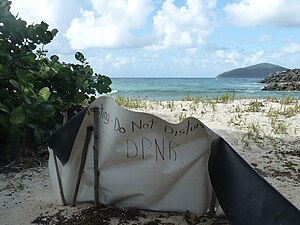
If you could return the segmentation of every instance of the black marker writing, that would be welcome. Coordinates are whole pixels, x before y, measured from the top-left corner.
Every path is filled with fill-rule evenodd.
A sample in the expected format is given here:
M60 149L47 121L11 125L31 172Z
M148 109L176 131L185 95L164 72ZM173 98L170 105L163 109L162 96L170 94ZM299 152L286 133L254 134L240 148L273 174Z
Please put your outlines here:
M132 121L132 132L135 132L137 128L138 129L140 130L143 129L152 129L155 123L156 125L156 122L152 119L147 122L143 121L140 118L139 122L135 123L137 122Z
M171 141L168 141L163 138L157 138L151 139L143 137L144 138L142 138L138 140L127 139L126 143L127 145L126 150L127 158L130 159L136 158L140 157L141 159L145 159L146 154L150 155L154 154L155 156L155 160L156 162L160 160L169 160L176 161L177 157L176 148L180 145L176 143Z
M168 125L165 125L164 132L168 134L173 134L175 136L187 135L195 130L202 128L204 128L204 125L200 123L193 124L189 121L187 121L187 125L184 128L180 129L176 129Z
M126 129L125 128L121 126L121 125L119 120L116 116L114 126L114 131L119 131L121 133L125 133L126 131Z
M101 106L99 110L99 115L100 119L102 119L105 124L108 124L110 119L110 114L105 111L103 106L101 103Z

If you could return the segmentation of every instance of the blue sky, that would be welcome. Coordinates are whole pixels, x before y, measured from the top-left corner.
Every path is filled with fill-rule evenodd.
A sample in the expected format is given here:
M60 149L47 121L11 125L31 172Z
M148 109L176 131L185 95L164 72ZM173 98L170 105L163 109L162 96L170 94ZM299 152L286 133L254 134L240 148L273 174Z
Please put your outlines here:
M12 13L31 23L37 23L44 21L49 24L51 28L56 28L60 31L52 43L46 46L49 51L48 56L55 54L59 56L62 61L74 62L74 53L78 51L82 52L96 72L113 77L214 77L225 71L264 62L276 64L290 68L299 68L300 56L300 0L152 0L25 0L12 0Z

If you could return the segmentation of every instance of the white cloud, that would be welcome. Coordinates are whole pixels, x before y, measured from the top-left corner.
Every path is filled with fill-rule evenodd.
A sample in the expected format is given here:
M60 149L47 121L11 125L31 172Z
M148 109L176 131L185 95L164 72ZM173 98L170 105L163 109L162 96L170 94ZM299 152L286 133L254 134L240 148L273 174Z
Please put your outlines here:
M47 48L50 54L69 54L74 51L70 49L68 42L63 35L65 31L70 25L72 18L79 13L80 8L83 3L76 0L63 0L65 1L57 0L12 0L11 11L13 15L17 15L24 20L29 24L35 24L39 23L43 21L49 25L49 29L55 28L59 30L58 34Z
M212 9L216 6L216 1L191 0L187 0L186 5L179 7L175 5L173 0L167 0L163 3L162 7L153 18L153 26L154 34L157 40L152 47L155 48L182 47L187 48L193 47L199 44L203 44L206 38L211 34L213 30L215 25L213 21L214 19L212 13Z
M246 65L251 65L263 62L264 61L263 56L264 58L264 51L262 50L257 52L251 53L250 53L246 56L245 57L243 61L243 64Z
M173 0L167 0L162 3L160 10L154 13L153 19L149 16L153 12L154 8L151 0L117 0L113 1L107 0L90 0L92 7L91 11L82 9L79 17L73 19L71 25L67 31L66 35L72 48L79 50L96 47L103 48L119 48L142 47L153 50L172 47L178 47L191 48L204 43L206 38L211 34L215 26L214 22L213 10L216 5L216 0L187 0L184 6L177 7Z
M265 56L266 55L264 50L262 50L254 52L250 52L242 50L217 50L214 55L212 61L214 61L216 65L225 65L223 64L231 65L235 67L240 67L247 66L263 62L267 62L268 61Z
M276 63L283 66L290 68L294 68L294 67L298 68L299 67L300 53L300 43L289 41L291 42L284 43L286 44L281 47L275 48L271 50L265 54L268 61L273 61L276 65Z
M50 28L66 29L68 27L71 20L73 16L77 14L80 6L76 0L63 0L65 1L57 0L12 0L11 10L12 14L17 15L30 24L35 23L33 24L39 23L43 21L48 24L49 24Z
M223 63L235 65L238 65L240 61L241 57L241 55L239 51L235 50L233 51L217 50L215 53L215 60L219 62L221 61Z
M42 0L38 1L34 0L13 0L12 3L11 10L12 14L17 15L30 24L35 23L39 23L43 21L51 25L52 26L56 26L59 17L57 9L59 8L60 2L59 0Z
M285 54L300 53L300 43L290 42L288 43L280 49L281 52Z
M136 47L140 45L143 45L138 38L134 37L133 32L139 30L146 23L148 15L152 12L153 8L150 0L90 0L92 4L92 10L81 10L81 16L73 19L71 25L67 31L66 35L72 48L77 50L95 47L109 48Z
M228 18L234 23L241 26L254 26L261 25L284 26L300 26L300 19L299 15L300 7L300 0L241 0L236 3L230 3L226 5L224 9L227 14Z
M193 60L191 58L187 57L172 57L172 59L173 65L180 66L178 67L184 68L188 67L192 64Z
M92 66L99 69L103 69L109 67L115 69L120 69L125 67L129 64L134 64L136 60L135 57L134 57L114 56L110 54L108 54L102 57L97 56L95 57L90 57L89 59Z

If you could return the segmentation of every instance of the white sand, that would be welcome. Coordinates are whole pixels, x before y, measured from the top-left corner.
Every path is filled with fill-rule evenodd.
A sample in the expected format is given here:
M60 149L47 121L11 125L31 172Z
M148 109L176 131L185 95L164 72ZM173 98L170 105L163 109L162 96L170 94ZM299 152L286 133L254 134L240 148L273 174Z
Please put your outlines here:
M300 147L300 108L297 113L292 113L298 106L294 103L287 105L276 102L261 101L263 106L259 108L258 112L251 112L256 110L255 104L251 106L251 102L255 102L255 100L237 100L226 104L211 104L207 102L168 102L147 102L147 106L137 111L144 111L158 116L170 122L175 123L186 117L192 116L197 118L222 137L251 165L254 167L280 192L300 210L300 159L299 155ZM86 207L86 205L81 205L73 208L60 206L57 204L51 193L51 187L47 168L38 168L25 170L19 173L7 174L0 174L0 225L10 225L29 224L40 215L53 215L61 210L63 211L63 215L70 215L74 212ZM171 222L177 224L187 224L181 215L163 219L162 222ZM158 215L154 213L148 213L150 216L143 221L149 221L153 219ZM54 219L52 224L56 224ZM202 224L212 224L208 222Z

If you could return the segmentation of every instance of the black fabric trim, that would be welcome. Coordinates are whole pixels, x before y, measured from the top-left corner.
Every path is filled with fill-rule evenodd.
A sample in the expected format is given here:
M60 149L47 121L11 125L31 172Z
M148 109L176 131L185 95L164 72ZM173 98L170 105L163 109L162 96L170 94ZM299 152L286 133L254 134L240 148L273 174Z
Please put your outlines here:
M65 165L68 161L78 132L88 108L85 108L73 117L65 124L45 140L48 144L48 145L53 151L57 156L63 165Z
M212 142L211 154L209 160L209 172L212 185L215 193L225 214L233 225L273 225L277 224L286 225L300 225L300 211L285 198L263 178L240 156L231 148L229 144L220 137L220 138Z

